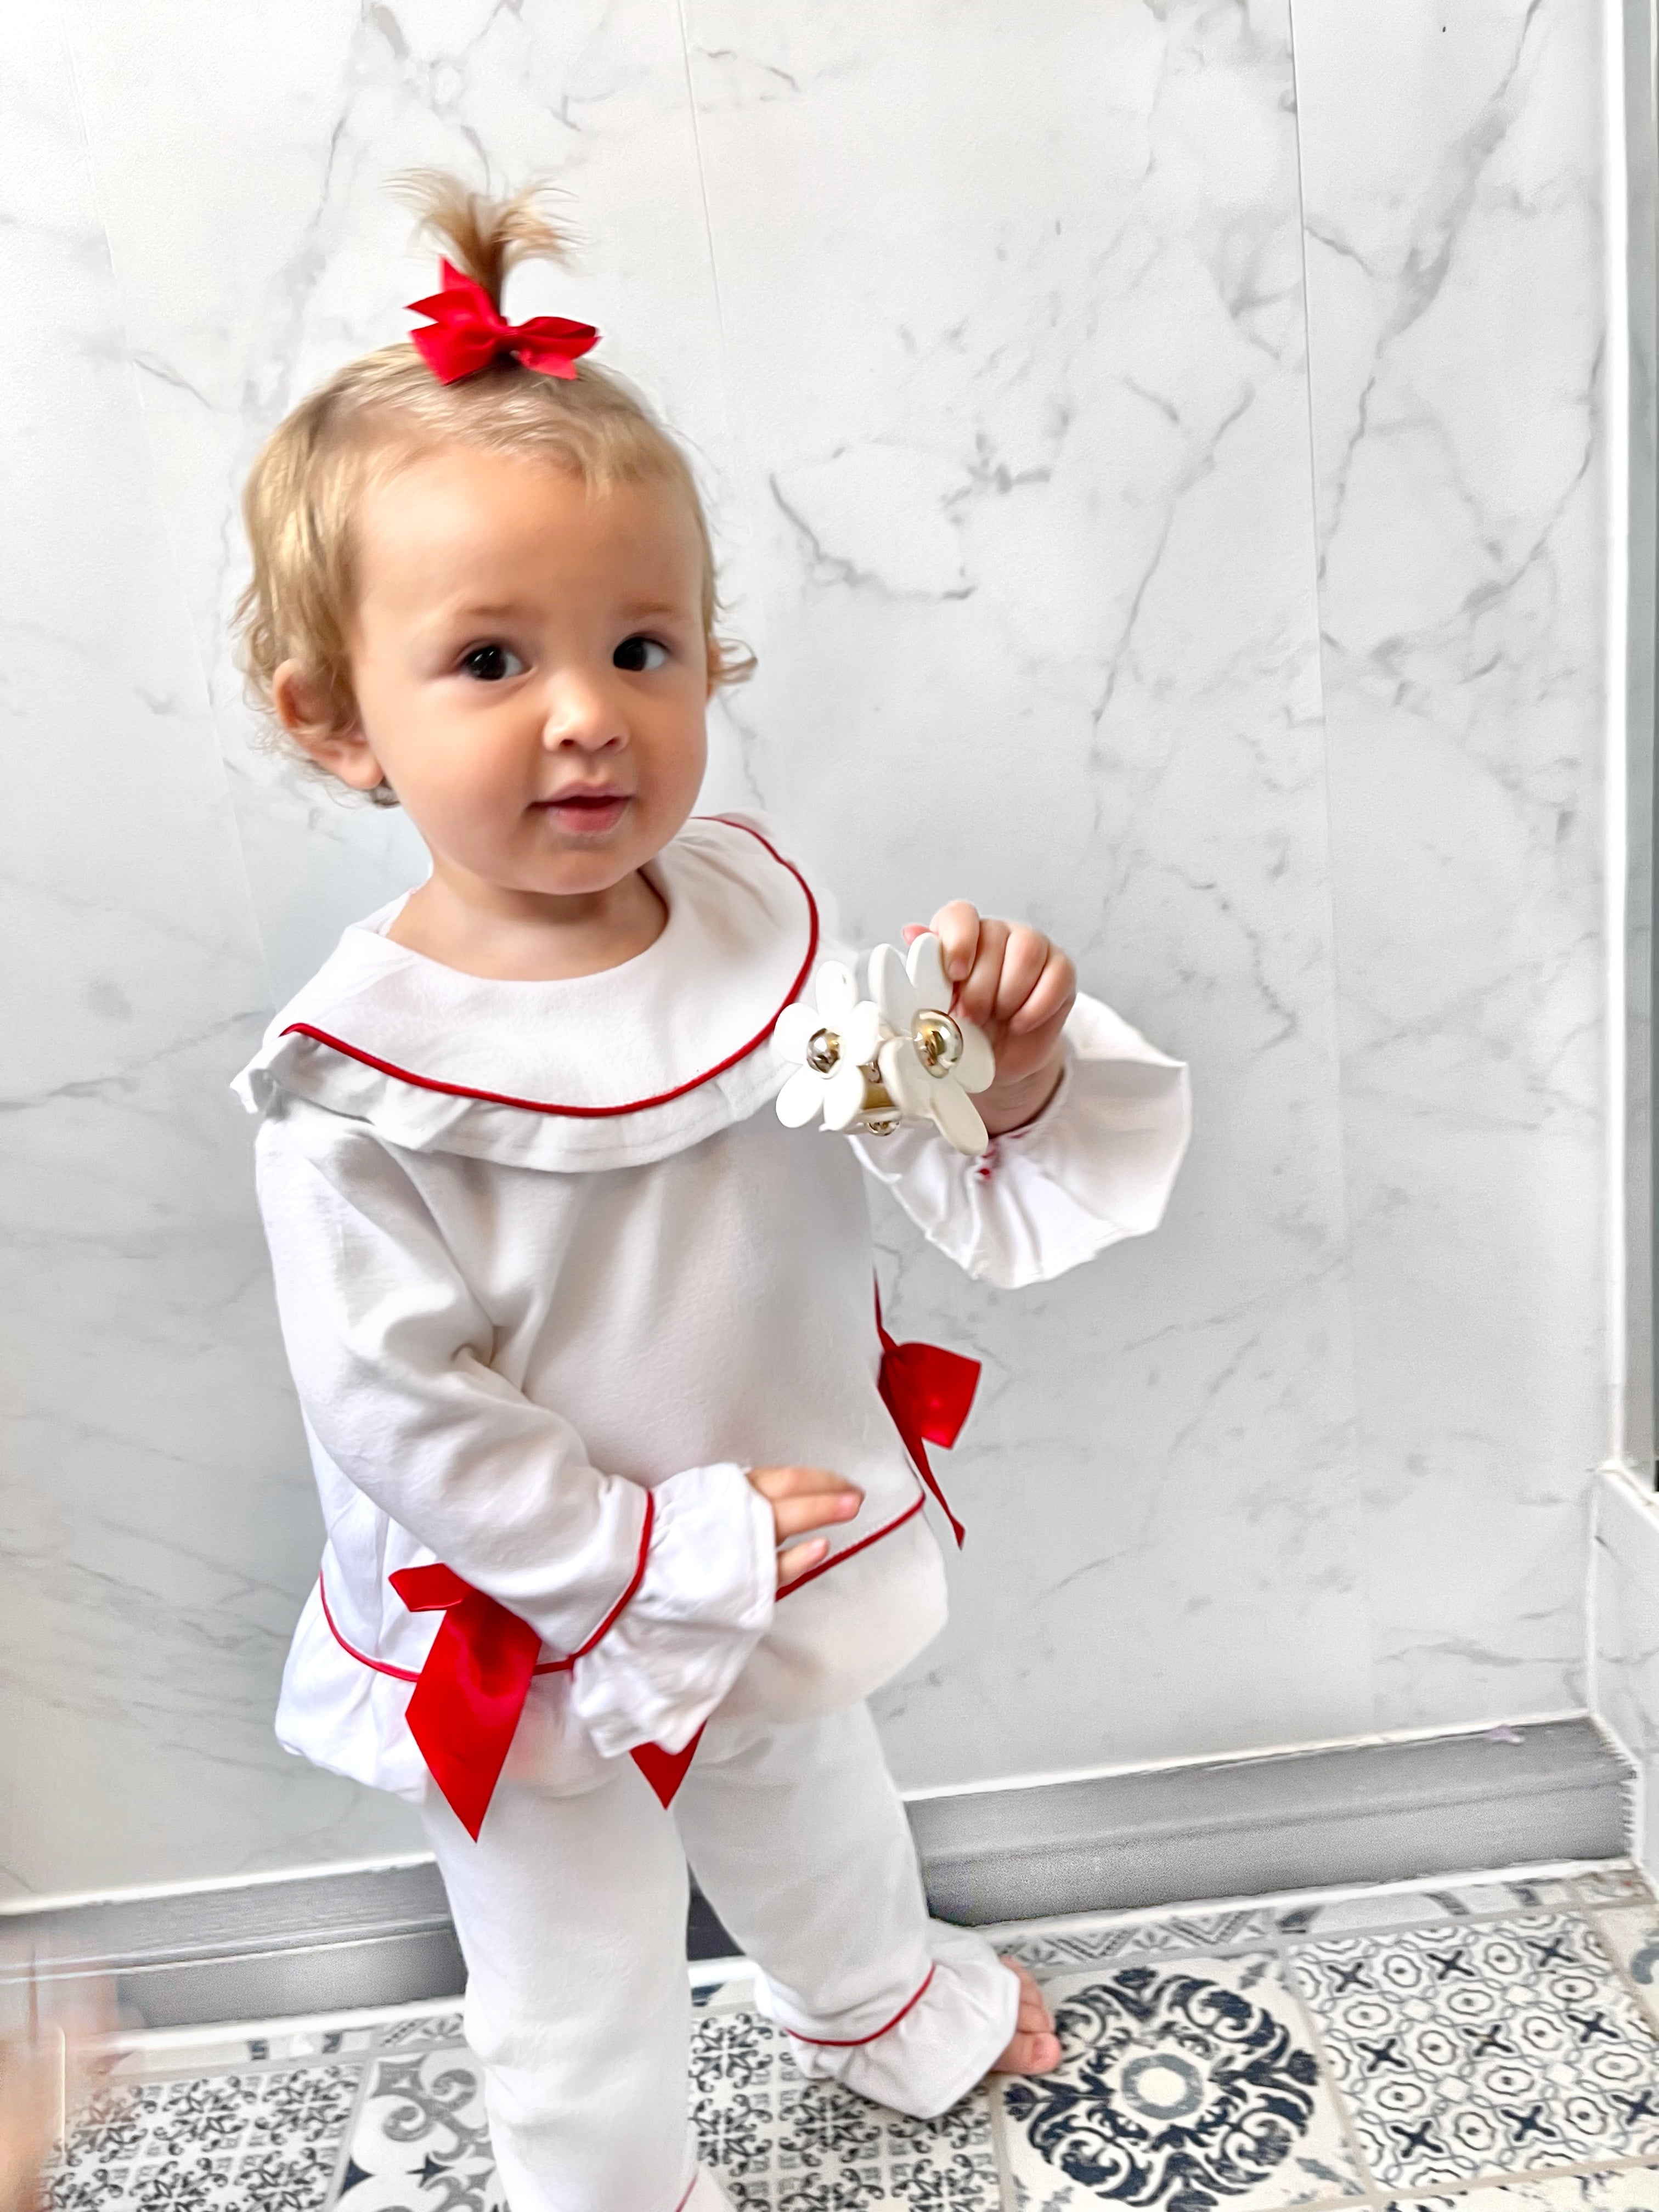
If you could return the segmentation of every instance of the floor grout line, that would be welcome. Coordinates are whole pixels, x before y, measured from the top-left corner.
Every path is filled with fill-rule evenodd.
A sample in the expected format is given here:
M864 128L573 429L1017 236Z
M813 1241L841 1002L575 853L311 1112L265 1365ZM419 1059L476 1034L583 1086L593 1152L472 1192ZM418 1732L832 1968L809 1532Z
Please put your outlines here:
M371 2043L363 2054L360 2076L337 2148L331 2177L317 2210L325 2212L337 2201L351 2162L351 2154L356 2142L360 2118L369 2096L371 2084L376 2074L384 2027L377 2027Z
M1306 2029L1322 2084L1330 2094L1344 2139L1364 2187L1364 2201L1380 2210L1388 2203L1363 2151L1351 2106L1337 2079L1330 2055L1318 2023L1304 1997L1297 1976L1288 1940L1281 1936L1276 1939L1275 1948L1284 1985Z

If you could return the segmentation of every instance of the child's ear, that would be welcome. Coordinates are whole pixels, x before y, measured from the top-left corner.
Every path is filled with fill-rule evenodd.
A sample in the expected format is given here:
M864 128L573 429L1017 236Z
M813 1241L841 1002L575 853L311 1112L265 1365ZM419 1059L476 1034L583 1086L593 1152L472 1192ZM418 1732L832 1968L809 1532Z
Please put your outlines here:
M343 721L337 699L328 684L295 659L280 663L271 679L271 705L286 733L319 765L353 789L372 791L384 781L384 774L356 716Z

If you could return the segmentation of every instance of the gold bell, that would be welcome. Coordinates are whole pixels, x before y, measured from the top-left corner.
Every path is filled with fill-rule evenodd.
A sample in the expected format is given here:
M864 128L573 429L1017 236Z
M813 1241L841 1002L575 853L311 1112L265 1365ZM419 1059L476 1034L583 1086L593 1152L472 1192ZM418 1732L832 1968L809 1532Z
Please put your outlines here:
M877 1063L864 1064L860 1071L865 1078L865 1091L860 1110L860 1126L868 1133L879 1136L893 1133L900 1125L902 1118L899 1109L887 1090Z
M911 1041L928 1074L940 1077L955 1066L963 1056L963 1041L960 1027L948 1012L923 1009L914 1017L911 1026Z
M832 1073L838 1062L840 1052L839 1039L836 1034L827 1030L821 1030L810 1039L805 1050L805 1064L820 1077L826 1077Z

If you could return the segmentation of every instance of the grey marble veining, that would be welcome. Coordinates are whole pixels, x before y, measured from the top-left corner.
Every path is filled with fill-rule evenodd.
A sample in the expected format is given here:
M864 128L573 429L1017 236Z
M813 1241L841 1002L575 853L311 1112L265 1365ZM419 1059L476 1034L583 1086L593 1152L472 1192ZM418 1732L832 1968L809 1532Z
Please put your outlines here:
M40 313L9 330L7 702L19 732L0 894L27 963L4 1160L12 1603L9 1881L38 1892L358 1858L412 1841L404 1811L283 1761L269 1735L274 1681L318 1534L264 1275L240 1121L222 1088L270 1005L421 863L401 818L339 805L252 750L225 623L243 572L235 492L258 442L298 392L350 355L400 332L429 275L384 183L412 162L556 172L584 241L575 271L526 275L509 308L581 313L690 441L709 489L734 628L759 650L758 677L720 710L708 798L774 811L871 939L962 890L1063 936L1091 987L1194 1066L1199 1134L1164 1231L1043 1291L992 1299L879 1215L893 1319L983 1358L981 1406L941 1472L971 1525L948 1633L880 1703L899 1772L915 1785L1218 1752L1577 1704L1586 1480L1599 1437L1600 149L1594 15L1565 0L1354 9L1329 0L1037 0L1037 5L635 0L285 7L280 27L194 0L125 11L68 0L59 19L7 24L3 252Z
M970 1346L988 1362L983 1403L947 1474L971 1525L951 1629L880 1707L904 1777L925 1784L983 1771L994 1737L1036 1769L1218 1750L1261 1740L1342 1734L1369 1703L1364 1604L1355 1571L1348 1368L1297 182L1288 21L1282 8L1006 11L845 5L787 15L749 0L693 0L688 16L751 541L742 571L763 658L738 707L749 787L801 835L866 933L885 933L964 890L994 910L1030 912L1078 951L1085 981L1196 1066L1198 1138L1164 1231L1045 1291L988 1299L885 1224L906 1324Z
M1601 804L1605 558L1599 15L1571 0L1445 9L1416 0L1358 14L1337 0L1296 0L1328 761L1363 1497L1379 1725L1571 1708L1584 1697L1576 1579L1584 1543L1586 1474L1601 1455Z
M4 1796L0 1889L26 1894L352 1854L403 1832L402 1819L283 1756L268 1723L292 1616L313 1573L319 1526L281 1361L260 1238L247 1203L248 1149L222 1085L264 1021L268 992L206 700L155 501L64 50L53 15L9 16L1 33L8 112L0 141L0 248L9 301L3 348L6 529L0 564L8 801L0 819L0 898L8 958L0 1190L7 1438L0 1534L0 1768Z

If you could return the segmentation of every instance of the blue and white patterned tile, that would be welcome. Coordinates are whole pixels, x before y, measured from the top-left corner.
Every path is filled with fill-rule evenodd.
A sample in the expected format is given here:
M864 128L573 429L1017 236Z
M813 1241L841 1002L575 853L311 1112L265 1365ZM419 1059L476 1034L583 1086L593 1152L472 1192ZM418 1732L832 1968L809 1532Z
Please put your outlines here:
M1648 2164L1531 2178L1520 2177L1449 2196L1413 2197L1405 2203L1389 2203L1388 2212L1659 2212L1659 2169Z
M1297 1950L1291 1970L1323 2037L1335 2079L1348 2101L1362 2153L1383 2186L1419 2190L1510 2172L1659 2155L1659 2044L1587 1919L1558 1913L1400 1931L1386 1937L1341 1936Z
M1602 1942L1621 1967L1647 2013L1659 2024L1659 1907L1650 1899L1639 1903L1600 1909L1593 1914L1594 1923Z
M1240 2212L1349 2203L1366 2193L1304 2021L1277 1957L1260 1954L1142 1964L1044 1979L1063 2049L1060 2066L1049 2076L1005 2080L996 2086L1005 2155L1016 2205L1032 2212L1073 2212L1099 2203L1195 2212L1224 2200Z
M1639 1869L1630 1868L1601 1869L1577 1878L1571 1886L1577 1901L1594 1906L1613 1904L1653 1904L1654 1892L1651 1884Z
M1261 1948L1275 1933L1274 1914L1263 1906L1218 1912L1173 1914L1137 1918L1101 1916L987 1932L1000 1952L1017 1957L1039 1972L1139 1957L1165 1957Z
M295 2065L106 2085L71 2133L64 2154L47 2179L46 2200L51 2212L319 2212L328 2198L358 2087L362 2060L349 2063Z
M497 2179L483 2107L481 2069L461 2039L459 2017L453 2014L429 2021L398 2023L398 2044L377 2054L353 2133L337 2202L342 2212L507 2212L506 2199Z
M1563 1877L1518 1878L1395 1891L1365 1890L1336 1899L1290 1905L1275 1916L1279 1933L1291 1942L1359 1931L1376 1932L1441 1921L1490 1917L1526 1911L1570 1908L1578 1901L1575 1884Z
M691 2053L692 2109L702 2162L717 2175L738 2212L885 2212L889 2206L936 2207L936 2212L1000 2212L1001 2203L987 2092L977 2089L937 2119L902 2118L835 2085L802 2080L780 2031L756 2010L715 2004L696 2021Z

